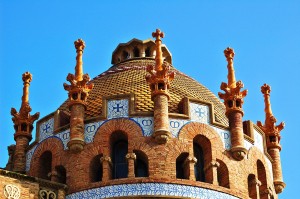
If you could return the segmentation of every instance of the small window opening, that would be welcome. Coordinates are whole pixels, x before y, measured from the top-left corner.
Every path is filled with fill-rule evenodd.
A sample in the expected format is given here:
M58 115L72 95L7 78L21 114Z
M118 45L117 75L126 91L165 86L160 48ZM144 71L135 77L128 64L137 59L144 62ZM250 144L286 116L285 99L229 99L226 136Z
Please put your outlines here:
M276 142L276 137L274 136L270 136L269 138L270 142Z
M165 90L165 84L163 83L158 83L158 90Z
M86 99L86 94L85 93L81 93L81 100L85 101Z
M75 100L77 100L78 96L78 94L77 93L73 93L72 95L72 99Z
M140 52L138 48L136 46L133 51L134 57L140 57Z
M96 156L91 160L90 165L90 181L93 182L98 182L102 180L103 172L102 165L100 161L100 159L102 155L98 155Z
M27 131L27 124L26 123L22 123L21 126L21 131Z
M113 178L116 179L123 178L127 178L128 172L128 166L126 158L126 154L128 153L128 142L125 140L120 140L113 144Z
M39 163L39 173L38 177L43 179L50 180L51 180L49 174L52 170L52 153L50 151L46 151L40 156Z
M127 51L123 51L123 52L122 56L123 60L129 59L130 57L128 52Z
M151 56L150 53L150 47L147 47L145 51L145 55L146 57L150 57Z
M66 171L65 167L61 166L56 166L56 170L58 175L58 182L64 184L66 184Z
M236 107L240 107L239 108L241 107L241 101L240 100L236 100Z
M229 108L232 108L233 106L233 101L231 100L229 100L228 103Z
M193 145L193 147L194 155L197 160L197 161L194 166L194 169L196 181L206 182L205 181L204 164L204 160L203 151L201 146L194 142Z
M148 171L148 159L146 155L141 151L138 151L134 150L135 155L136 153L135 170L135 176L138 177L147 177L149 176Z

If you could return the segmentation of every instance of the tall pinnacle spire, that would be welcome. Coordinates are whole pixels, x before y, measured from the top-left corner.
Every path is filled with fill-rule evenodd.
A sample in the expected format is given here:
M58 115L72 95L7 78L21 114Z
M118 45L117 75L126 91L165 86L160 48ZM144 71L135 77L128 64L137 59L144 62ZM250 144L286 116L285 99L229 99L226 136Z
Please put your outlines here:
M15 131L14 138L16 142L15 150L13 160L13 171L19 172L21 173L25 173L25 167L26 161L25 154L28 148L30 142L32 138L32 134L31 133L33 129L33 122L39 118L39 112L35 113L34 115L30 115L31 110L32 110L29 104L29 86L32 79L32 75L28 72L26 72L22 75L23 85L23 93L21 106L19 112L17 112L15 108L12 108L11 111L12 118L14 125Z
M85 47L85 44L83 40L81 39L79 39L74 42L76 50L77 55L76 58L75 75L76 82L77 81L82 81L83 77L82 79L83 73L83 63L82 59L83 51Z
M276 144L279 148L280 138L280 133L282 129L283 129L285 125L284 122L282 122L278 125L276 127L276 123L277 121L272 112L270 100L270 96L271 88L269 85L265 84L261 87L261 92L262 92L264 96L265 108L265 116L266 114L265 120L265 124L263 125L259 120L257 123L258 126L265 132L266 136L274 136L278 139L276 141L274 140L270 144L267 140L267 145L272 145Z
M25 72L22 76L23 84L23 92L21 106L19 112L19 114L14 107L11 110L11 114L13 117L12 119L16 127L20 125L22 124L20 123L25 123L28 125L32 126L33 122L39 118L39 112L35 113L34 115L30 115L31 110L32 110L29 104L29 87L30 83L32 80L32 76L29 72ZM30 132L32 131L28 132L30 135L31 136ZM23 128L22 127L23 130L22 131L25 129ZM18 129L21 130L21 129L22 128Z
M233 59L235 54L233 49L228 47L224 50L224 54L227 60L228 64L227 66L228 70L228 74L227 78L228 80L228 84L224 82L223 81L220 87L225 93L218 93L219 97L224 100L224 103L226 107L226 114L227 114L232 110L238 110L242 112L243 113L242 109L243 99L247 94L247 90L245 90L241 91L241 90L244 86L242 82L243 81L240 81L236 82L234 69L233 64Z
M156 54L155 58L156 62L155 70L157 71L161 71L163 70L162 63L163 65L163 60L161 46L163 45L161 45L162 43L161 38L164 38L164 33L162 32L158 29L156 29L156 32L151 33L153 34L151 35L157 39L155 41L156 45Z

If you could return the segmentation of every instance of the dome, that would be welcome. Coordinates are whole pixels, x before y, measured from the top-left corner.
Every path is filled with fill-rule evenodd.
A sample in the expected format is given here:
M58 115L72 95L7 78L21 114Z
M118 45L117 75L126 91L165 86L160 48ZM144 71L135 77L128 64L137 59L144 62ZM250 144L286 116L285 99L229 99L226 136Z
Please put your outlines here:
M131 56L138 46L140 52L147 49L154 49L155 44L153 40L144 40L144 41L133 39L127 43L118 45L112 56L112 63L116 63L106 71L96 77L90 82L94 84L93 90L89 94L87 101L87 109L85 113L86 120L98 117L102 114L102 104L103 97L108 98L111 96L133 94L135 99L135 105L134 109L137 114L150 113L153 111L153 102L151 99L151 92L148 83L146 82L145 75L147 74L146 67L149 65L155 65L155 61L154 57L147 57L145 53L139 53L139 57ZM169 105L169 113L182 114L181 110L179 105L182 99L186 97L190 99L194 99L213 104L214 114L214 121L228 127L228 120L225 114L225 108L222 102L207 88L195 80L174 68L172 65L170 65L171 71L174 71L176 75L170 86L169 92L170 96ZM164 59L166 64L170 64L171 60L171 54L165 46L162 48ZM121 56L125 48L129 56L117 63L115 61L119 55ZM60 111L68 112L67 101L59 107ZM151 51L150 54L155 56L155 52Z

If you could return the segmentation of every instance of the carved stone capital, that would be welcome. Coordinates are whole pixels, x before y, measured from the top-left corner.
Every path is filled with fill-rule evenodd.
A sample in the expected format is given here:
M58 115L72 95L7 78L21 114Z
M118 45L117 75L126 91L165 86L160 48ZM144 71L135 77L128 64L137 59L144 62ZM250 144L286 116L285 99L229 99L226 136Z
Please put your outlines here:
M261 186L261 181L256 178L255 178L251 180L250 183L251 184L257 186Z
M207 170L214 167L217 168L220 166L219 162L216 161L214 160L212 161L204 167L204 171L208 171Z
M136 160L136 154L134 153L127 153L125 157L126 157L127 161L130 159Z
M100 162L102 163L105 162L109 162L107 163L112 164L111 157L107 156L104 156L100 158Z

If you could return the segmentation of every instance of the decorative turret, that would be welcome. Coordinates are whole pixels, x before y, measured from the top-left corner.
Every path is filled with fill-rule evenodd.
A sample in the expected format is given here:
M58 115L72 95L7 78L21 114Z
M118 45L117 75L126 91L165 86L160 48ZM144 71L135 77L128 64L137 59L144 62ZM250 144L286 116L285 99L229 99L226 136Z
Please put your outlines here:
M281 165L280 154L281 149L280 140L281 136L280 135L281 130L283 129L285 125L283 121L279 125L275 126L277 121L276 119L272 113L270 99L270 95L271 89L269 85L265 84L261 87L261 92L262 92L264 96L265 108L265 112L266 116L265 120L265 124L263 126L262 122L258 121L257 124L264 132L266 137L266 141L268 152L272 158L273 160L272 164L273 176L274 184L276 193L281 193L285 187L285 183L283 182Z
M84 115L86 107L86 101L89 93L94 86L91 82L89 84L90 78L88 74L83 74L83 66L82 57L85 46L84 40L79 39L74 42L77 54L76 58L75 75L69 73L66 79L72 84L70 85L64 83L64 89L68 91L69 103L68 105L71 112L70 121L70 140L68 144L69 149L74 152L78 152L82 150L85 144L84 139Z
M152 32L152 36L156 38L155 42L156 44L156 52L155 61L156 63L154 68L151 64L147 68L147 72L151 73L146 75L146 79L150 86L151 92L151 98L154 102L154 134L155 140L159 143L166 143L170 136L169 126L168 119L168 104L169 96L168 91L170 83L174 78L175 75L174 72L170 72L170 66L165 62L163 62L162 51L161 47L162 45L161 38L164 38L164 33L157 29L156 32Z
M16 145L14 150L13 165L13 171L19 172L21 173L25 173L25 169L26 161L25 154L32 138L33 122L39 118L39 112L35 113L34 115L30 115L31 110L32 110L29 104L29 87L30 83L32 80L32 76L29 72L25 72L22 76L23 84L23 92L21 108L20 109L18 113L15 108L11 109L12 120L14 124L15 134L14 133L14 138L16 142Z
M231 133L231 150L233 157L237 160L242 160L246 154L246 150L244 146L244 137L242 119L244 113L242 107L243 103L243 99L247 94L247 90L240 91L244 86L241 81L236 82L233 64L234 52L232 48L225 48L224 53L228 63L227 67L228 69L228 84L223 82L220 87L225 93L218 93L220 98L224 100L224 102L226 109L226 115L229 120L229 125Z

